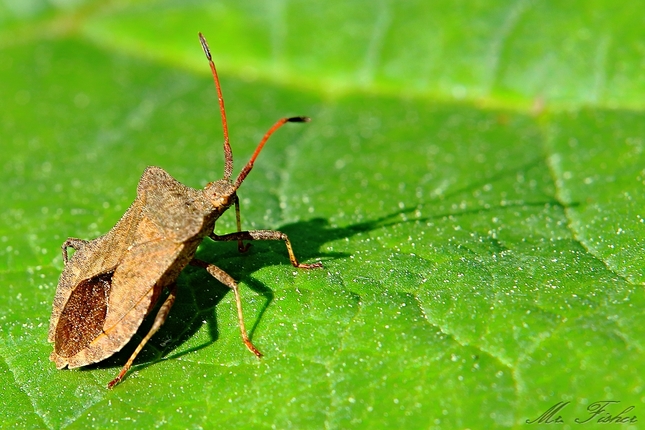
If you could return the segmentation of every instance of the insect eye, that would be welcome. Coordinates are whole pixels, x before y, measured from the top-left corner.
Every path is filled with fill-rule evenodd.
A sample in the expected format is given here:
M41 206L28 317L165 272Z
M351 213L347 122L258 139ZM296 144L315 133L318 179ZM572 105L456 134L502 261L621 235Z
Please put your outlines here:
M215 192L212 197L212 201L215 206L222 206L226 207L229 205L230 197L231 196L223 195L219 195Z

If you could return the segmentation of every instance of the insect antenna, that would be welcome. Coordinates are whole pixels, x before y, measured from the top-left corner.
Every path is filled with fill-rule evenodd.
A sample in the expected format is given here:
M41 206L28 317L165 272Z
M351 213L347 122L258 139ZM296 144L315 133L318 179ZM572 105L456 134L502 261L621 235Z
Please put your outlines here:
M257 157L261 151L264 145L271 135L276 131L282 126L288 122L309 122L310 118L302 116L297 117L283 118L279 120L267 131L262 139L256 148L250 160L244 167L235 181L234 188L237 189L241 184L251 170Z
M232 152L230 144L223 96L215 65L212 58L207 42L200 31L199 36L200 42L207 59L208 59L217 92L222 121L224 140L225 167L224 172L224 179L230 182L233 168L233 161Z

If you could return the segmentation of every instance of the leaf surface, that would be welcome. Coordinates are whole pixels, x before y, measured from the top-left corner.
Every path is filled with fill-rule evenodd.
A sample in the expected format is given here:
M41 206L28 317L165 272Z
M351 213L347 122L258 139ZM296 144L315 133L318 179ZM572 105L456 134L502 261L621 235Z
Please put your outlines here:
M645 93L643 16L639 2L431 2L208 2L204 1L24 2L9 0L0 5L0 180L0 302L0 427L55 428L147 428L164 425L174 428L481 428L522 428L556 404L565 405L558 413L570 427L588 418L592 424L605 415L591 416L595 401L612 401L604 409L611 417L634 405L623 417L642 416L644 379L643 260ZM314 119L310 124L289 124L272 137L239 191L244 229L276 228L288 234L301 261L323 261L324 270L293 270L282 243L257 243L243 256L234 243L203 242L196 256L216 264L240 282L247 327L265 357L259 361L241 343L233 294L199 268L188 267L178 279L178 298L165 325L146 346L125 380L112 391L105 390L153 322L148 318L131 344L104 362L81 369L58 371L48 359L52 347L46 342L52 300L63 263L58 247L68 237L92 239L110 230L135 197L137 182L146 165L158 165L186 185L199 188L223 175L221 127L214 89L196 32L207 36L222 82L237 173L263 134L281 116L306 115ZM217 234L235 231L234 213L226 213L217 224Z

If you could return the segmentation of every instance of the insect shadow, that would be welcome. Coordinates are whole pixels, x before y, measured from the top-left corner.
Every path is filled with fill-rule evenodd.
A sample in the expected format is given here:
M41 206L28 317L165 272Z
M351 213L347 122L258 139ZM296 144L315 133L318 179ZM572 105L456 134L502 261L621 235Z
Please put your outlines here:
M172 360L214 344L219 338L217 318L217 305L231 290L217 281L200 268L188 266L179 277L176 302L166 322L146 346L138 358L135 367L141 369L163 360ZM350 253L320 251L326 243L391 226L415 222L425 222L446 217L480 213L525 206L564 205L555 198L535 201L517 201L497 206L475 207L436 212L428 216L417 216L420 207L432 202L418 202L374 219L341 227L331 226L327 219L319 218L283 225L278 228L292 239L297 254L304 261L322 260L328 265L330 261L347 259ZM265 299L258 311L248 313L248 321L252 322L249 332L251 337L274 298L273 290L253 277L253 273L265 267L280 265L290 268L288 256L281 242L255 241L246 253L240 255L235 242L215 242L205 239L196 254L198 259L215 263L239 282ZM121 351L106 360L83 368L87 369L120 367L131 354L152 325L156 311L152 311L144 321L134 338L138 340L129 342ZM523 165L495 175L442 196L443 203L480 187L485 183L493 182L540 165L542 160L533 160ZM173 353L200 330L206 324L209 339L202 344ZM565 207L574 207L579 203L569 203ZM164 296L157 301L162 304Z
M211 277L202 268L187 266L177 280L177 298L167 320L138 356L135 366L140 370L161 360L177 358L215 343L219 337L217 318L217 304L232 290ZM277 265L290 266L287 252L283 252L284 244L254 241L247 252L241 254L238 250L236 242L214 242L205 238L195 256L203 261L214 262L239 282L265 299L257 314L249 313L249 322L253 321L249 333L251 337L273 299L274 295L272 290L253 277L253 273L265 267ZM318 252L325 242L351 234L351 229L340 229L330 228L327 220L317 218L309 220L281 226L281 231L292 237L296 251L303 261L311 261L319 258L325 261L347 258L350 254L339 252ZM120 367L125 359L129 357L153 324L156 310L152 310L144 321L131 341L122 350L103 361L84 367L80 370ZM207 324L209 341L174 354L171 353L194 336L205 325ZM158 301L157 308L164 302L165 294Z
M217 318L217 306L231 290L211 277L200 268L188 266L180 275L177 282L177 298L167 320L138 356L134 366L140 370L163 360L172 360L214 344L219 338ZM289 259L282 243L264 242L255 241L247 252L241 255L235 242L217 243L205 239L195 256L202 260L216 262L218 266L239 282L263 298L264 302L255 313L249 311L247 319L252 322L249 332L251 337L274 298L274 291L253 277L253 273L265 267L281 265L290 270ZM401 214L415 210L411 208L397 211L376 219L341 227L332 227L327 219L319 218L283 225L278 228L292 239L295 249L302 261L321 260L325 263L348 258L350 253L320 251L326 243L350 237L394 224L409 222L401 218ZM118 367L130 356L140 341L151 328L157 310L150 312L131 341L121 351L102 361L79 369L83 371L87 370ZM206 324L209 340L196 346L173 353L200 330ZM158 301L157 308L165 300L163 295Z

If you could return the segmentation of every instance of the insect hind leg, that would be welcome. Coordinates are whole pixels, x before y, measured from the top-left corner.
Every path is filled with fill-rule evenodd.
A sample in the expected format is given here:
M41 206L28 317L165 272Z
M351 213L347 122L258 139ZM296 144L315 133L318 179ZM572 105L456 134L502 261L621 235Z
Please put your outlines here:
M68 238L61 246L62 254L65 265L69 261L67 249L71 248L77 251L88 243L89 241L81 239L75 238Z
M170 288L170 293L160 308L156 316L152 326L148 334L144 337L135 350L116 378L108 384L108 388L110 389L120 382L133 364L134 360L149 340L161 327L167 318L176 297L176 284L173 283Z

